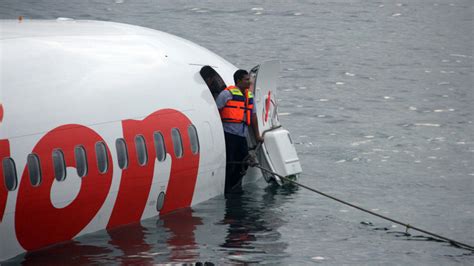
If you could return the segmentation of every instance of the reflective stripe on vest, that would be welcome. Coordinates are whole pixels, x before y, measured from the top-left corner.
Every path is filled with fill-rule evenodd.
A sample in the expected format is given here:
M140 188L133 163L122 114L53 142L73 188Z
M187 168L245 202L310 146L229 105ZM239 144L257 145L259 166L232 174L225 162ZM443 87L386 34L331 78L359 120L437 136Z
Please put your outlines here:
M232 95L232 97L220 111L221 118L223 122L232 123L245 123L250 126L251 119L251 115L253 107L253 96L251 92L247 89L245 92L246 98L244 95L236 86L231 86L224 89L229 91Z

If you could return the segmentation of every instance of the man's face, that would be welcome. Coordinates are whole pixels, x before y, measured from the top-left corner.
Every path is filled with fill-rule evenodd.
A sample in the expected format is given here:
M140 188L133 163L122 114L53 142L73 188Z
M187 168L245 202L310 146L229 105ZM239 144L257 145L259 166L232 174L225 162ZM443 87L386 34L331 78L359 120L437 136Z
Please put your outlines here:
M248 89L250 86L250 79L249 75L244 75L241 80L239 80L238 84L235 85L241 89Z

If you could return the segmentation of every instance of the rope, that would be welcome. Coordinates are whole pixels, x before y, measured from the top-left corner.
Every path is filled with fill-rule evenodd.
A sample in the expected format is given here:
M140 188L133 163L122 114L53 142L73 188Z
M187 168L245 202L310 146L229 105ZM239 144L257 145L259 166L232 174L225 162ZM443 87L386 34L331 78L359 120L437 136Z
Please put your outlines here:
M322 192L297 182L293 180L278 174L263 167L258 164L249 165L255 167L256 167L273 175L278 176L282 180L284 180L299 186L307 189L311 191L339 202L357 209L373 215L378 217L406 227L406 233L408 233L409 228L437 238L447 242L457 247L469 250L474 252L474 247L470 245L436 234L416 227L409 224L401 222L391 218L387 217L355 205L348 202ZM247 162L239 162L243 164Z

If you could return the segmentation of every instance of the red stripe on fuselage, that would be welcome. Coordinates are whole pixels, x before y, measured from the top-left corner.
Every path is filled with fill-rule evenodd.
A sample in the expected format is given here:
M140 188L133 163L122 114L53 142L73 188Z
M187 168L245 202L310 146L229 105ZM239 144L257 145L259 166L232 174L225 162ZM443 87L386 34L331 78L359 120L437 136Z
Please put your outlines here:
M0 103L0 123L3 121L4 113L3 105Z
M78 125L64 125L52 130L42 137L32 151L39 156L41 165L42 179L41 184L36 187L31 186L28 170L25 166L21 180L16 204L15 227L17 238L22 247L27 250L34 250L55 243L72 239L93 219L103 204L108 194L112 180L113 166L109 150L107 149L109 165L108 171L104 174L100 174L97 168L95 152L95 143L104 139L91 129ZM75 199L64 208L56 208L51 202L51 187L55 181L52 157L53 149L60 148L63 152L67 167L76 167L75 162L74 149L76 144L81 144L86 149L88 164L88 174L81 179L81 188ZM81 178L77 176L69 176L65 178Z
M199 154L195 155L191 152L191 147L187 129L191 122L185 115L175 110L169 109L165 109L156 112L150 115L141 121L133 120L125 120L122 122L124 139L128 145L129 157L129 166L122 173L118 195L107 228L111 228L121 225L139 221L144 211L152 184L156 155L153 138L153 133L159 131L163 136L168 154L171 158L171 168L169 181L166 193L164 205L161 211L162 214L176 209L190 206L193 195L197 177L199 162ZM140 166L137 160L136 148L134 139L138 135L142 135L145 139L148 155L148 161L146 165ZM171 134L172 128L178 128L182 136L183 150L183 158L178 158L174 155Z
M3 164L2 160L6 157L10 157L10 150L9 141L5 139L1 140L0 141L0 223L2 222L4 213L5 211L8 193L8 192L5 185L5 178L3 172Z

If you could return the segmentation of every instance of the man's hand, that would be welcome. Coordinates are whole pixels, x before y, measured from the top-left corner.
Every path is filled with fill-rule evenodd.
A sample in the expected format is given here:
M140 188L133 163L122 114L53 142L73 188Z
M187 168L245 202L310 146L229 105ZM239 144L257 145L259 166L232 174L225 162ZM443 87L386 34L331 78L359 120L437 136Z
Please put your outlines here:
M257 143L263 143L264 141L264 139L260 136L256 136L256 139Z

